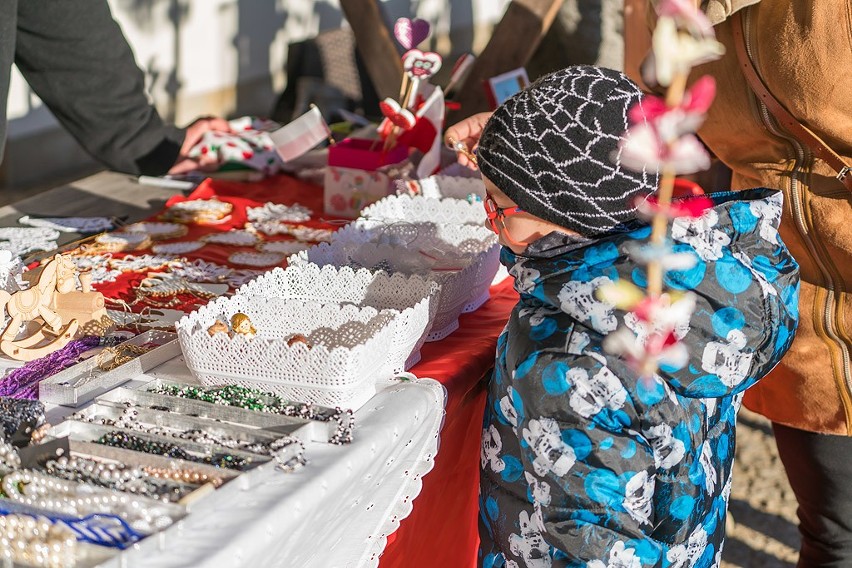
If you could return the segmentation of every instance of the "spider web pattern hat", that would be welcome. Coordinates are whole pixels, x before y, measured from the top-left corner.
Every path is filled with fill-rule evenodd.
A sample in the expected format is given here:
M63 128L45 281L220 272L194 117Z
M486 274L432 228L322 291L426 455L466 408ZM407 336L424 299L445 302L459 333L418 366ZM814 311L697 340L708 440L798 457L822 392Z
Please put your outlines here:
M483 130L477 153L480 172L524 210L540 218L587 236L602 234L635 217L634 196L656 191L658 180L655 168L638 173L621 165L618 144L628 128L628 109L641 100L642 94L637 85L620 72L592 66L573 66L542 77L529 87L510 98L494 112Z

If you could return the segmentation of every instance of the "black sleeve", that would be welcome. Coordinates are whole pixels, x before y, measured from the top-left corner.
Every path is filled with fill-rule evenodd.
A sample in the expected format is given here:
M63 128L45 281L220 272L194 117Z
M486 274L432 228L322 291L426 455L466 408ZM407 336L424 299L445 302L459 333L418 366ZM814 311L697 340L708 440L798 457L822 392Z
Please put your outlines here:
M113 20L106 0L24 0L18 4L18 19L15 63L31 87L50 109L60 122L91 155L111 169L133 174L159 175L165 173L176 161L184 136L183 130L165 125L147 97L144 87L144 77L118 24Z

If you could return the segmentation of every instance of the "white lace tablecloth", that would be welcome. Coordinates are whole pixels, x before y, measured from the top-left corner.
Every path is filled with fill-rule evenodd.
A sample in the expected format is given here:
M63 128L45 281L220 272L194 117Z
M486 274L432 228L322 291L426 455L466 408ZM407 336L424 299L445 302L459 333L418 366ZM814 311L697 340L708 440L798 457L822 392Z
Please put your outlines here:
M445 393L441 384L431 379L390 383L355 413L354 442L344 446L315 443L306 445L308 464L297 472L286 474L262 467L247 474L248 480L237 479L193 504L189 516L160 534L148 538L100 566L121 568L144 567L220 567L228 566L324 568L377 566L387 537L412 510L412 501L421 491L421 478L432 469L444 412ZM185 368L175 364L183 360L179 357L150 373L150 378L191 381Z

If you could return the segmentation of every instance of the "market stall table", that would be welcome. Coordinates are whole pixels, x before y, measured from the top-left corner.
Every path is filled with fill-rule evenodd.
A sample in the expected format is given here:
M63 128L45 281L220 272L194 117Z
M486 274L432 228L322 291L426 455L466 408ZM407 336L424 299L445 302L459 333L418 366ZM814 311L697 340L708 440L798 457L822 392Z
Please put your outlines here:
M186 520L120 555L120 566L222 565L225 558L244 564L295 566L375 566L381 554L381 566L474 566L476 555L476 532L480 429L484 398L483 380L493 363L496 340L517 297L507 280L492 288L492 299L476 312L461 316L460 329L443 341L425 344L421 362L410 371L420 377L434 377L446 391L446 418L442 416L443 392L433 380L398 384L381 392L356 414L355 442L347 447L312 444L308 449L309 466L294 475L257 472L258 476L270 475L272 482L254 483L247 493L236 484L198 502ZM174 190L142 186L123 175L104 173L13 207L0 208L0 218L8 223L17 212L46 215L128 215L131 222L151 216ZM284 178L258 184L212 184L213 190L233 197L276 189L279 202L306 201L304 184L291 184ZM174 379L191 380L184 366L173 362L156 371ZM420 477L432 467L436 433L443 419L440 444L433 471L420 482ZM288 195L292 187L302 195Z

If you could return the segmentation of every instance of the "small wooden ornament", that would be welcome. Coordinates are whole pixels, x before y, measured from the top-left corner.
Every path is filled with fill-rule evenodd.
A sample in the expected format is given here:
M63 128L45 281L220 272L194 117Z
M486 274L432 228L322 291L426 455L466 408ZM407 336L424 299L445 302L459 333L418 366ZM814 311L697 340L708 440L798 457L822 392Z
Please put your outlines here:
M91 276L86 274L80 275L81 290L77 289L78 270L71 260L60 255L56 255L44 265L23 275L31 283L29 288L12 294L0 290L0 303L12 318L0 336L0 351L15 360L30 361L42 357L65 346L78 334L78 330L85 330L86 334L103 334L110 321L106 313L103 294L91 290ZM18 337L23 324L27 324L24 337Z

